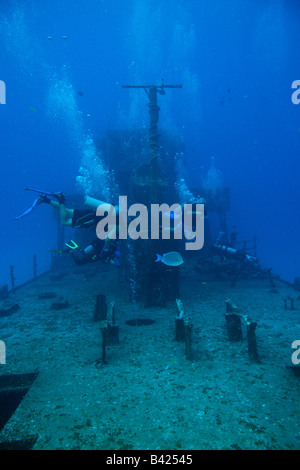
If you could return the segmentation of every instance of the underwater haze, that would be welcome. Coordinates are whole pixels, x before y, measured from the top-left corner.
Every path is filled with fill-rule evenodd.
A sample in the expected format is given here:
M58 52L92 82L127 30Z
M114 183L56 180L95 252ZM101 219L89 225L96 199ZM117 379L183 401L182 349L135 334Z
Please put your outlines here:
M160 117L159 126L184 143L185 172L183 176L189 188L201 188L213 175L212 185L221 185L230 189L230 209L227 220L229 231L236 225L241 241L257 237L257 255L263 267L270 268L283 279L293 282L295 277L300 276L299 221L300 192L299 188L300 106L292 102L292 83L300 78L299 52L300 4L295 0L142 0L27 0L2 0L0 6L0 78L6 85L6 104L0 104L1 140L1 252L0 283L10 286L10 266L13 265L17 285L33 277L33 255L37 256L39 274L50 268L50 248L56 246L57 224L48 205L41 205L36 211L20 220L14 219L32 204L35 195L23 189L29 187L75 195L97 192L105 198L111 195L111 175L107 174L97 150L97 140L109 130L148 128L147 98L143 90L122 89L123 84L160 84L163 77L166 83L183 85L183 89L168 89L165 96L159 95Z

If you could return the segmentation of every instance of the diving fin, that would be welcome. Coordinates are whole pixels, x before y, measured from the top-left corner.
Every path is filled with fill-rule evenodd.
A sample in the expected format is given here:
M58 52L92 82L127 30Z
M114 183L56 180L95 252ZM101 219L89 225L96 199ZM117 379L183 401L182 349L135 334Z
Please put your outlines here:
M44 201L40 198L36 198L31 207L23 212L20 216L14 218L17 220L18 220L31 213Z
M57 195L59 193L55 192L51 193L52 192L43 191L31 188L25 188L25 191L30 191L38 193L41 195L53 196L53 197Z
M65 203L65 198L66 200L64 193L60 192L51 192L43 191L31 188L25 188L25 191L30 191L35 192L41 195L42 196L48 196L56 198L60 204L63 203Z

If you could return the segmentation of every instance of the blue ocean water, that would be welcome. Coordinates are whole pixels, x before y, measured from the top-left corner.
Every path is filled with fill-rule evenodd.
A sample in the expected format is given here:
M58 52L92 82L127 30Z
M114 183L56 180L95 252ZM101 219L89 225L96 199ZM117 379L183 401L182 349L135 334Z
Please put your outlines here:
M15 265L16 284L32 278L32 255L37 255L39 273L49 268L50 259L48 248L56 244L56 226L48 206L42 206L30 216L19 221L13 219L32 204L33 194L23 192L25 187L33 187L70 194L83 191L78 178L88 166L94 172L99 170L93 158L96 140L108 130L148 127L145 92L125 91L121 84L160 83L163 76L166 83L183 83L183 89L167 91L166 95L159 98L161 127L185 141L186 180L189 187L200 187L208 172L213 158L223 185L230 188L231 208L228 218L229 229L236 225L242 240L257 236L258 256L263 267L270 267L284 279L291 281L300 274L299 228L299 181L300 107L291 102L292 82L300 79L298 52L300 11L298 1L270 0L217 0L210 2L198 0L116 0L8 1L0 3L0 79L6 83L6 104L0 106L1 140L1 249L0 284L9 283L9 265Z

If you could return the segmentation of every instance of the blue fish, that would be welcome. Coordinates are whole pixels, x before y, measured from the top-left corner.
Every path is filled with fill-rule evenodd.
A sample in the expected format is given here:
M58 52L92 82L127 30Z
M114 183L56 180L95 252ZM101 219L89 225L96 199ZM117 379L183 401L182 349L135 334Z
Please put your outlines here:
M155 262L159 262L160 261L164 264L168 266L172 266L173 267L181 265L184 262L182 256L177 252L170 252L162 255L156 254L157 258L155 261Z

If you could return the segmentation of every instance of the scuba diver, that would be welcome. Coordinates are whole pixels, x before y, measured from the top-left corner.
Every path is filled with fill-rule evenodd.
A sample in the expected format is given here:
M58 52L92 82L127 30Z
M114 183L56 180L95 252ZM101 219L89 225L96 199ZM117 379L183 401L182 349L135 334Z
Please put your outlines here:
M75 209L69 209L65 207L66 196L61 192L52 193L29 188L25 188L26 191L31 191L39 193L39 197L35 200L30 208L23 212L20 216L16 217L16 221L31 213L43 203L49 205L60 212L60 220L62 225L65 226L75 228L87 228L96 226L101 218L102 217L96 216L96 210L90 209L83 210ZM98 205L103 205L107 206L107 211L109 211L111 206L101 201L97 201ZM52 196L54 200L50 199Z
M111 264L115 264L118 268L120 265L120 260L121 254L119 250L120 242L108 238L104 241L98 238L97 238L84 248L80 248L77 243L72 240L66 243L66 248L61 250L57 249L50 249L50 251L62 254L65 253L69 253L72 257L74 261L77 265L82 265L88 263L92 263L100 260L106 263L110 262Z
M218 237L212 248L216 252L226 257L237 260L241 262L249 262L254 264L258 264L257 258L252 255L248 253L243 249L238 250L233 247L237 244L236 237L239 232L234 232L235 235L233 240L234 242L232 245L232 237L231 240L231 246L224 242L223 241L225 236L225 232L220 232ZM233 228L236 229L236 227Z
M52 193L29 188L25 188L25 190L35 192L40 195L36 198L31 207L15 219L19 220L36 210L42 204L47 204L60 212L60 221L63 226L75 228L95 228L102 217L96 215L96 207L101 204L106 206L108 212L112 206L103 202L89 199L94 202L94 208L79 210L81 209L70 209L65 206L66 196L61 192ZM107 236L105 241L98 238L94 239L89 245L84 248L80 248L73 240L67 243L65 249L50 249L50 251L61 253L70 253L75 263L80 265L101 260L106 263L109 262L113 263L117 266L120 266L120 257L119 244L116 239L117 227L114 227Z

